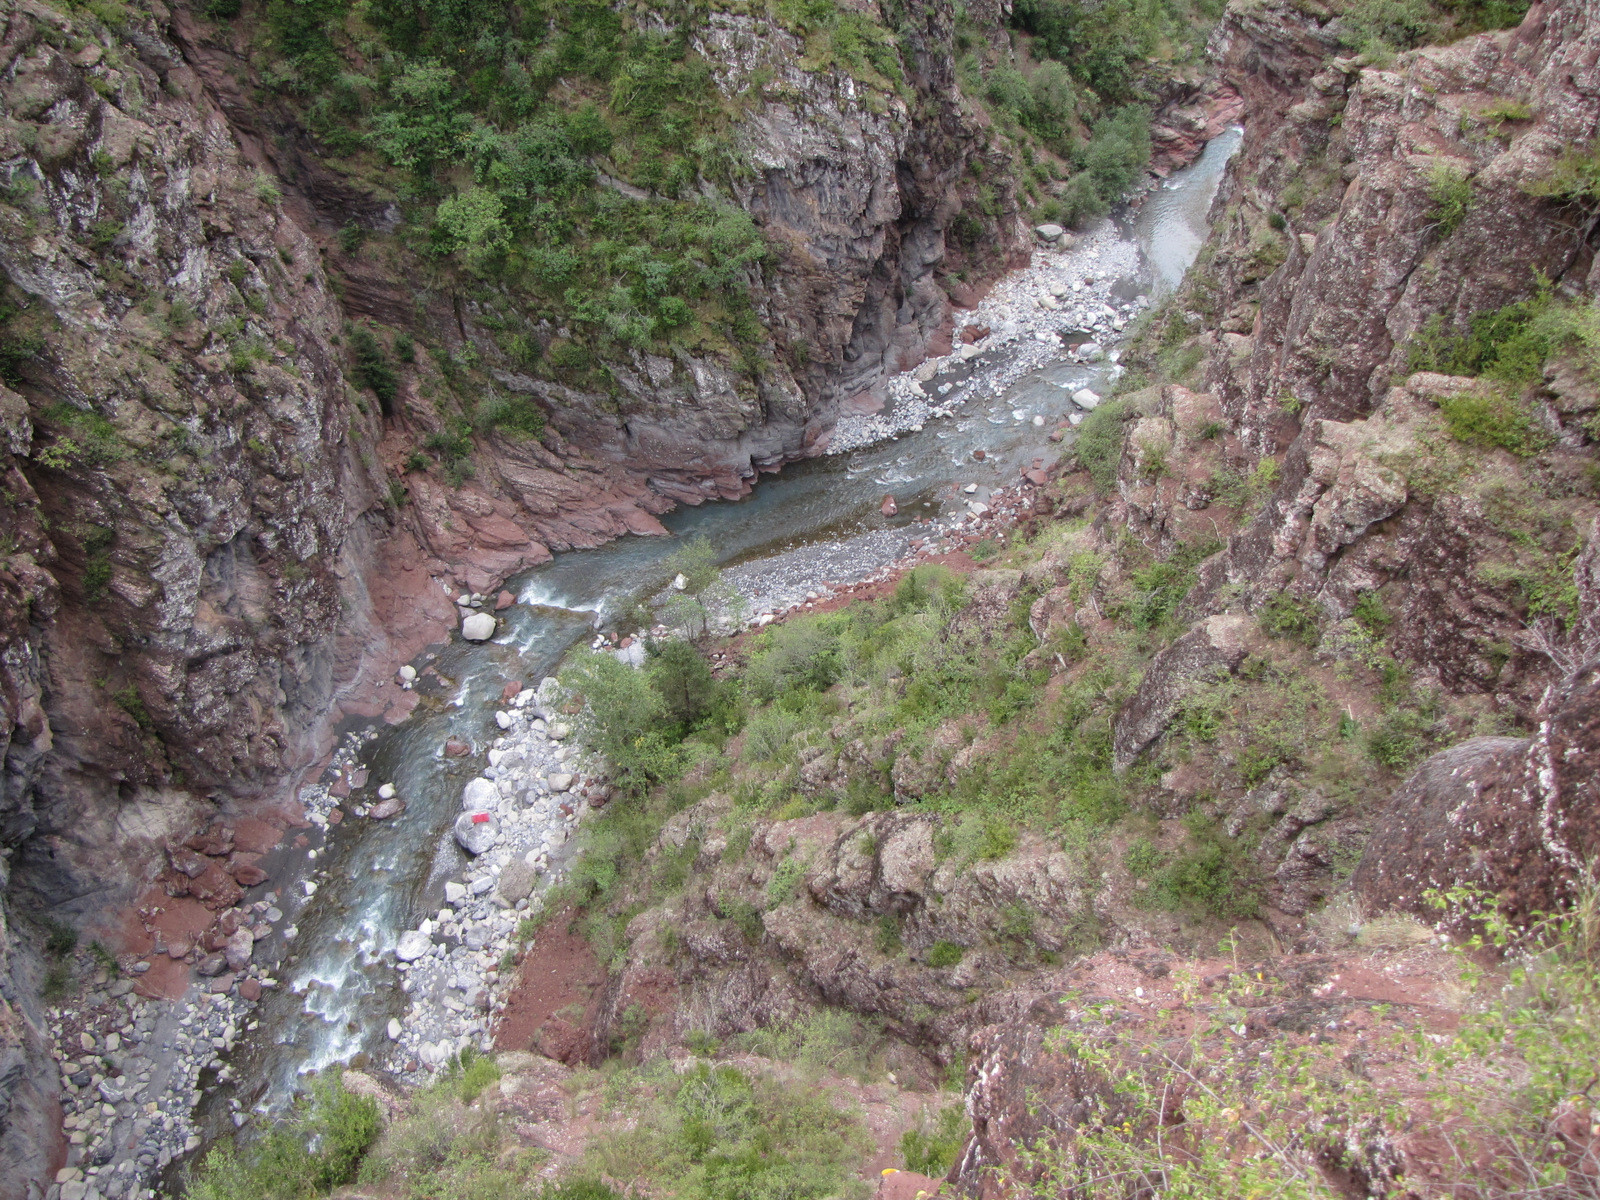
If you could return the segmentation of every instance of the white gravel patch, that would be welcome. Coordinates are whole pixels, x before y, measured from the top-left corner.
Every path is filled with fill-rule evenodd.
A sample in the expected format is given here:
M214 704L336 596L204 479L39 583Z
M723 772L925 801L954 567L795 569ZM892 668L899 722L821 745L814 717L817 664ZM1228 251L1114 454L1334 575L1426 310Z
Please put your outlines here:
M888 403L883 413L840 417L825 453L844 454L922 428L929 420L947 418L973 400L998 396L1020 377L1056 362L1097 361L1098 354L1066 353L1062 334L1089 334L1103 354L1150 301L1143 296L1121 303L1110 297L1117 281L1133 277L1140 267L1139 249L1108 221L1065 251L1040 249L1029 267L1004 276L976 309L960 315L957 326L989 326L990 334L972 346L957 346L950 355L926 360L912 371L893 376L887 382ZM939 376L970 363L977 367L969 381L939 381Z

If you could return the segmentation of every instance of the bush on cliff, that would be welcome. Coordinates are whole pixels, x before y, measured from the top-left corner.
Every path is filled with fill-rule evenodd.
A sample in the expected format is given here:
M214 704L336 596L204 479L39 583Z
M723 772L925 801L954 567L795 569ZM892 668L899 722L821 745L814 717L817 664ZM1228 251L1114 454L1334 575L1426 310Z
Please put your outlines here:
M641 1186L646 1193L684 1200L821 1200L825 1197L864 1198L866 1186L855 1173L859 1163L871 1153L871 1142L857 1115L837 1109L824 1092L742 1071L732 1066L698 1063L680 1075L662 1061L642 1071L631 1090L632 1128L617 1126L599 1138L589 1152L587 1165L604 1177Z
M309 1095L299 1098L294 1113L244 1149L225 1141L207 1154L187 1192L191 1200L297 1200L324 1195L354 1180L364 1157L378 1138L381 1125L378 1107L374 1099L349 1093L338 1080L314 1082Z

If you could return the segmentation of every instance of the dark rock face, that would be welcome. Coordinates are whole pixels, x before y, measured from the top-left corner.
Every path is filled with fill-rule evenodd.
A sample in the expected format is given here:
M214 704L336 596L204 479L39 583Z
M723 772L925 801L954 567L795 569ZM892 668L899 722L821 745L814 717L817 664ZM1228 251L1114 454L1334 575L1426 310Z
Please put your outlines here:
M1231 672L1244 660L1253 623L1249 618L1235 614L1224 614L1203 620L1156 657L1145 674L1136 693L1118 715L1113 731L1114 763L1119 770L1131 765L1141 752L1162 733L1182 705L1184 697L1199 684Z
M1376 911L1394 907L1427 913L1424 892L1469 884L1499 897L1502 910L1514 918L1552 910L1572 898L1573 888L1600 853L1600 662L1597 658L1576 672L1548 700L1549 712L1532 739L1476 738L1431 757L1402 786L1375 832L1353 882L1359 894Z

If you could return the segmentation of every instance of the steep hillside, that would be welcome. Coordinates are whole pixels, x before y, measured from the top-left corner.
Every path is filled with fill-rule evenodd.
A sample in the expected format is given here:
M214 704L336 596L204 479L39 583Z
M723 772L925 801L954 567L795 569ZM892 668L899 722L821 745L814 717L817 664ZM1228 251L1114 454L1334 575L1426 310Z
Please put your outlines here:
M1354 15L1237 5L1211 40L1220 71L1255 116L1217 204L1217 230L1182 290L1140 333L1123 393L1086 420L1062 469L1007 508L943 567L923 566L888 592L717 647L711 668L662 652L639 675L595 655L562 676L626 799L609 805L524 960L523 990L543 995L544 948L580 932L594 956L579 1003L513 1006L500 1045L582 1064L637 1064L634 1098L655 1094L649 1064L703 1062L853 1064L918 1097L959 1078L971 1127L909 1134L896 1161L973 1195L1127 1195L1149 1186L1209 1195L1585 1195L1595 1179L1594 1110L1582 1093L1597 1024L1592 985L1597 642L1596 214L1595 16L1588 5L1539 4L1519 28L1411 50L1371 43L1352 56ZM563 1163L687 1195L702 1191L591 1145L561 1148Z
M474 919L516 926L521 955L449 979L478 1012L498 1005L500 1065L458 1056L415 1095L355 1073L265 1140L217 1150L184 1186L218 1200L325 1194L355 1180L382 1193L839 1197L864 1191L862 1170L908 1169L884 1190L1106 1195L1191 1186L1195 1195L1583 1195L1596 1178L1593 1110L1573 1063L1593 1061L1596 694L1600 632L1600 15L1584 0L1501 3L1177 3L637 5L214 0L175 7L25 2L8 11L0 57L0 401L7 485L0 495L0 699L7 926L0 1045L8 1193L61 1200L140 1195L175 1153L147 1146L117 1058L90 1034L65 1084L45 1047L68 961L102 972L91 996L119 1001L134 985L81 950L161 868L226 884L172 963L236 967L246 863L216 814L285 820L347 715L403 717L419 700L389 677L510 575L564 550L662 530L669 506L748 494L758 474L824 452L836 419L882 406L888 378L954 346L963 309L1035 248L1035 221L1085 225L1237 117L1246 124L1198 263L1121 352L1121 381L1064 442L892 582L725 640L651 634L642 671L605 652L572 657L557 689L499 723L572 722L610 781L566 802L585 822L579 856L522 924L495 878L447 903L456 949ZM1434 1069L1462 1070L1470 1113L1428 1081ZM1431 1141L1395 1115L1407 1105L1438 1118ZM1451 940L1486 933L1495 946L1463 960Z

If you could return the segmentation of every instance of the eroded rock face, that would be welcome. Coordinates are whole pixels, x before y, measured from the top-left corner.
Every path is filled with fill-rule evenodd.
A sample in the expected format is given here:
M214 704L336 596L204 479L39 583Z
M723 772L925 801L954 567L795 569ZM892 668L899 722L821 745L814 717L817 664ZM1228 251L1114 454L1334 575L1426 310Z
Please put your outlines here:
M1600 659L1593 659L1571 676L1548 700L1548 713L1531 739L1475 738L1431 757L1407 780L1376 827L1353 884L1374 912L1392 908L1428 913L1426 892L1468 885L1498 896L1502 910L1514 918L1550 911L1571 900L1587 866L1600 854Z
M1164 731L1190 692L1200 684L1228 674L1244 660L1254 625L1250 618L1237 614L1225 614L1205 619L1161 653L1150 664L1134 696L1118 715L1113 730L1114 765L1120 770L1132 764L1139 754Z
M1213 527L1228 549L1205 567L1188 607L1197 615L1260 603L1284 590L1317 606L1332 623L1349 618L1362 595L1377 592L1393 621L1387 636L1396 654L1454 691L1487 693L1497 708L1526 723L1562 670L1545 651L1551 636L1496 570L1517 554L1507 540L1506 503L1528 483L1524 464L1498 449L1473 447L1473 462L1440 470L1429 464L1449 441L1439 407L1479 384L1411 370L1416 336L1432 326L1462 332L1473 315L1528 297L1540 276L1576 295L1593 295L1600 280L1591 243L1564 230L1561 213L1535 186L1567 147L1589 143L1600 123L1600 15L1579 0L1539 4L1520 28L1408 53L1383 70L1340 57L1332 13L1273 5L1232 9L1219 24L1209 48L1224 80L1244 97L1250 114L1245 140L1221 187L1204 283L1215 326L1200 337L1205 391L1219 412L1210 448L1187 447L1167 398L1136 395L1137 421L1118 481L1123 514L1141 537L1164 552L1209 533L1193 519L1215 514L1210 480L1231 475L1272 481L1269 497L1245 511L1243 528ZM1580 369L1559 365L1530 399L1553 443L1541 464L1549 523L1588 529L1594 508L1564 481L1587 461L1585 426L1598 401ZM1465 180L1472 198L1460 223L1448 228L1437 217L1433 181L1447 174ZM1509 96L1529 105L1528 119L1498 123L1482 115Z

